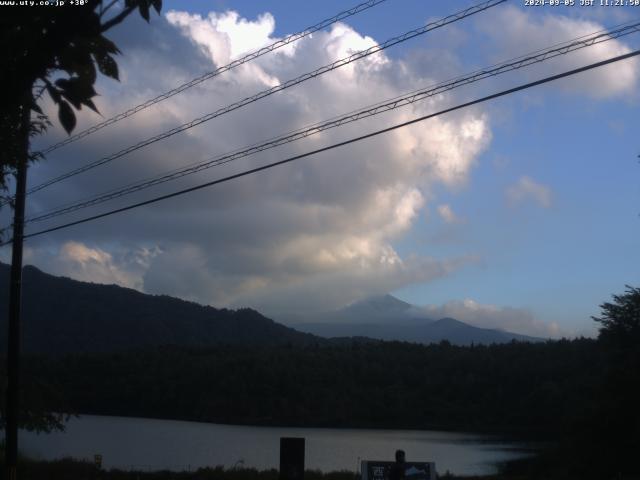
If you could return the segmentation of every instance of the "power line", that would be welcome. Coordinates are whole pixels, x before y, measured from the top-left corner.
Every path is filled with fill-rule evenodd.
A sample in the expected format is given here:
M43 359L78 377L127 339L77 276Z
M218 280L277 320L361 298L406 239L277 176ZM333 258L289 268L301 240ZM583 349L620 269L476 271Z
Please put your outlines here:
M503 3L508 0L490 0L465 9L419 28L409 31L362 51L358 52L278 85L196 119L107 156L42 183L29 189L26 193L31 194L61 181L92 169L121 157L144 147L189 129L266 97L349 64L398 44L402 43L425 33L455 22Z
M405 122L341 142L265 165L219 179L133 204L64 224L27 234L23 238L30 238L92 221L182 195L212 186L295 161L296 160L344 146L360 141L435 117L510 94L560 79L640 55L640 49L635 51L585 66L521 85L490 95ZM4 246L10 242L3 242L0 246Z
M102 203L217 166L225 164L247 156L299 140L326 130L337 127L415 103L462 86L548 60L574 51L640 31L640 21L608 31L599 31L549 49L541 50L489 67L419 90L350 113L285 134L262 143L255 144L240 150L220 156L211 158L203 162L167 172L159 176L127 185L93 197L87 200L64 205L27 219L26 223L42 221Z
M121 113L90 127L44 149L41 153L46 154L94 133L103 128L135 114L151 106L161 102L205 81L253 60L289 44L297 41L346 18L350 17L375 6L388 0L368 0L305 29L300 32L288 35L284 38L214 70L203 74L175 88L146 101Z

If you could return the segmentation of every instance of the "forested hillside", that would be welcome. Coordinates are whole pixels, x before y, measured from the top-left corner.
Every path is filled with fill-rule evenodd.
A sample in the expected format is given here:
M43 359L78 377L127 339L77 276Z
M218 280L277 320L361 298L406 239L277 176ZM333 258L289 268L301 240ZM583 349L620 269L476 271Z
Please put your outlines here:
M592 339L538 344L515 343L497 346L454 347L446 343L429 346L392 342L325 347L288 347L266 348L227 347L208 349L165 348L111 355L76 355L58 359L29 358L25 363L26 378L39 377L55 381L72 411L83 413L182 419L225 423L347 427L429 428L513 432L529 435L553 434L584 413L600 373L597 368L583 368L588 364L599 365L600 350Z
M321 342L323 340L276 323L252 309L228 310L209 307L167 296L149 295L114 285L93 284L47 274L28 265L24 270L22 335L24 352L30 353L53 354L91 352L109 352L163 345L208 346L223 344L260 345L303 344ZM0 292L2 304L6 304L9 276L7 264L0 264ZM6 349L6 309L0 309L0 350Z
M343 342L338 345L320 344L273 346L221 345L205 348L171 346L114 353L97 353L60 356L26 356L22 361L24 425L41 428L47 419L42 412L62 412L166 418L238 424L433 429L504 433L550 441L543 460L559 471L581 472L579 478L601 478L615 468L617 472L638 472L636 457L640 447L640 348L640 289L629 289L625 295L614 296L614 303L603 303L599 339L582 339L537 343L514 343L486 346L454 346L447 342L428 346L397 342ZM50 414L49 421L60 418Z

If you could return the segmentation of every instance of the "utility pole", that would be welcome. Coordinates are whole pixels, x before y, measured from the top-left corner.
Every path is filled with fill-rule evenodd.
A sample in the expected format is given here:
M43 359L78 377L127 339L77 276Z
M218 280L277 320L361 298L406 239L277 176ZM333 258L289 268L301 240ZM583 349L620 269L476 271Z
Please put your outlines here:
M24 221L27 173L29 154L30 113L30 92L24 98L21 108L21 123L19 131L21 145L20 156L17 160L16 187L14 211L12 250L12 259L10 275L10 286L7 361L7 375L6 422L5 431L6 439L5 446L6 450L5 457L7 476L7 480L17 480L18 436L19 402L20 381L19 374L21 301Z

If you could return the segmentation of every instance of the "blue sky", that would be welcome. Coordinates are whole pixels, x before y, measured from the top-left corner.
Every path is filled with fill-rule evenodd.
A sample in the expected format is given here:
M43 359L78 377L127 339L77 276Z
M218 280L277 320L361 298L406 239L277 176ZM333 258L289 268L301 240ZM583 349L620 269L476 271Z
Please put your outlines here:
M577 329L587 327L589 316L597 314L599 303L607 299L610 293L624 290L624 284L637 284L639 259L637 248L639 229L638 143L632 127L638 108L619 101L585 103L579 98L559 98L550 91L544 102L534 110L516 112L510 125L495 130L492 146L485 154L467 189L446 196L453 209L468 220L467 224L452 231L456 241L443 242L442 253L448 255L459 249L475 249L488 260L476 268L424 288L413 286L398 291L399 296L418 303L443 303L464 291L468 296L484 303L516 305L532 309L544 318L553 319ZM529 203L513 207L505 203L505 191L523 172L550 187L553 196L552 205L547 209ZM447 227L441 222L423 226L427 236Z
M86 280L120 284L151 293L164 293L218 306L252 306L276 317L279 312L333 309L366 296L391 291L401 299L474 324L546 336L593 334L598 305L629 285L640 285L640 254L636 245L640 230L640 145L637 139L639 63L629 61L596 72L529 90L339 152L199 194L141 212L31 240L26 260L50 272ZM132 157L126 168L118 165L32 200L32 212L152 174L262 139L439 81L639 17L640 7L525 7L522 1L509 3L388 50L380 60L276 95L227 119ZM246 42L255 47L307 27L352 5L343 1L274 2L165 0L162 20L155 18L149 27L134 19L113 34L123 51L121 86L100 80L101 110L106 116L221 64L224 56ZM117 128L75 144L32 171L33 184L116 148L139 140L325 63L346 49L357 50L471 5L462 1L392 0L345 21L342 35L335 28L315 35L295 51L262 58L255 66L213 81ZM243 163L244 167L281 158L548 75L639 47L637 33L591 51L460 89L430 103L347 127ZM165 188L165 192L237 170L229 168ZM83 112L79 120L85 128L97 120ZM64 136L54 128L42 145ZM255 34L239 28L244 24L263 28ZM234 28L225 33L221 18Z

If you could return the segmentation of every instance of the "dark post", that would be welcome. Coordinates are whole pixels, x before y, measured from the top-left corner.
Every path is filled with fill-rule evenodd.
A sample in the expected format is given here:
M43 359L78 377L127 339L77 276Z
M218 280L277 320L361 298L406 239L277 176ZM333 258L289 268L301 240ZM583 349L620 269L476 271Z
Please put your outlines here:
M304 463L305 457L305 438L290 438L282 437L280 440L280 480L303 480L305 467Z
M24 220L29 140L30 118L30 92L29 101L25 99L22 105L22 119L21 132L23 144L22 157L18 159L17 166L12 245L12 261L10 275L10 288L8 334L7 366L6 431L5 457L7 472L6 480L17 480L18 437L19 395L20 322L23 248Z

